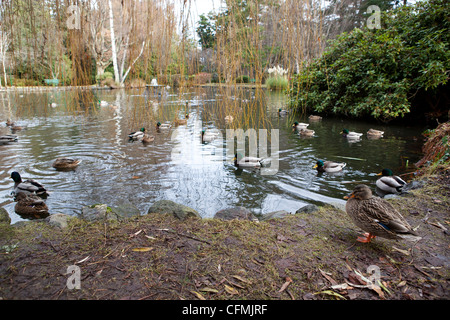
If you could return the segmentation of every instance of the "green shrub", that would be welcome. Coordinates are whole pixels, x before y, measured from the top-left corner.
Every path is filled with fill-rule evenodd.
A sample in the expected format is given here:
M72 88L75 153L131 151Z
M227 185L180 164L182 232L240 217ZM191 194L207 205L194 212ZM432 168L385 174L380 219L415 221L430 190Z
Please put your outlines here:
M114 78L114 74L112 72L106 71L101 75L98 75L97 77L97 81L102 81L106 79L112 79Z
M249 83L250 81L250 80L249 76L245 75L241 75L243 76L238 76L235 80L236 83Z
M390 13L382 13L382 28L372 30L366 29L356 29L350 33L342 35L332 42L329 48L323 55L301 71L293 80L290 91L290 107L300 109L308 109L316 112L342 114L357 117L369 116L383 121L387 121L410 113L412 105L421 108L428 105L433 107L428 112L436 112L443 104L438 105L448 81L448 70L450 70L450 52L449 47L450 21L447 16L450 11L450 2L442 0L419 2L412 6L402 6ZM414 103L414 97L426 97L422 103Z

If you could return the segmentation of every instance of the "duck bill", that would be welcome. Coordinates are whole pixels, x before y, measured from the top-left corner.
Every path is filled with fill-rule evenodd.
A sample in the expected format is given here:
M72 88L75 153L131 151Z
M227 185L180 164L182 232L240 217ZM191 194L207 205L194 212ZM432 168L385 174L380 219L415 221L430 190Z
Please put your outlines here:
M318 167L317 163L313 168L314 169L316 169Z
M377 176L381 176L382 174L383 173L378 173Z
M346 196L343 197L345 198L343 199L348 200L355 197L356 196L352 193Z

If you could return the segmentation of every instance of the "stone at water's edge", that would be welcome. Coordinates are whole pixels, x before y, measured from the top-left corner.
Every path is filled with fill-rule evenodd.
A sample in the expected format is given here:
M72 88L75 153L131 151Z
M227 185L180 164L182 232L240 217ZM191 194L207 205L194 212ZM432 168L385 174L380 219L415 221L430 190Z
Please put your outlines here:
M276 211L264 214L260 218L261 221L267 221L265 220L284 218L282 217L290 216L291 214L290 212L283 210L278 210L280 211Z
M296 211L296 214L303 213L308 213L306 214L312 213L318 210L319 208L319 207L313 204L309 204L301 208Z
M57 213L56 214L52 214L45 219L46 222L53 226L57 227L62 228L62 229L67 228L69 219L73 219L74 217L65 214Z
M179 219L182 220L186 219L188 217L192 217L201 218L200 214L195 210L191 208L184 205L179 204L169 200L161 200L154 203L148 210L148 214L155 213L166 213L170 214Z
M257 221L258 220L251 212L251 211L243 207L236 207L232 208L229 208L218 211L215 215L214 218L216 218L224 220L231 220L235 219L244 220L253 220Z
M11 222L11 218L10 218L8 213L6 209L2 208L0 208L0 223L4 223L9 225Z

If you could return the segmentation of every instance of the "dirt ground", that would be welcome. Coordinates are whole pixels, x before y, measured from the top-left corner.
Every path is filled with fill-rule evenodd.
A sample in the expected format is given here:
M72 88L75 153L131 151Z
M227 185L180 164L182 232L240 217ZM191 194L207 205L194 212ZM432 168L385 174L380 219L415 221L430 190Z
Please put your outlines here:
M371 243L363 244L355 241L360 232L344 212L331 207L324 207L312 214L299 214L280 219L258 222L236 220L224 221L213 219L191 219L181 221L165 214L155 214L132 218L123 222L87 222L73 218L66 229L59 229L42 222L31 222L21 227L0 226L0 300L27 299L69 300L73 299L192 300L268 300L336 300L426 300L449 299L449 244L450 172L427 178L425 186L391 202L417 230L422 239L416 242L396 241L377 238ZM68 273L72 267L79 271L79 283L76 273Z

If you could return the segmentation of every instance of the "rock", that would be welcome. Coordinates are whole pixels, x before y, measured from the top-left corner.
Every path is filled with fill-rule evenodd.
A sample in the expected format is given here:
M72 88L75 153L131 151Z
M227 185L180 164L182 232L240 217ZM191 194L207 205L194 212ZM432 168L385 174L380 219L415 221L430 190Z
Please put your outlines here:
M296 214L302 213L306 213L309 214L314 212L320 209L319 208L319 207L313 204L309 204L301 208L296 211Z
M291 213L287 211L283 210L279 210L281 211L276 211L264 214L260 218L261 221L266 221L266 220L282 218L287 216L291 215Z
M61 228L67 228L68 224L68 220L74 218L74 217L64 214L58 213L56 214L52 214L45 219L46 222L53 226Z
M112 209L105 204L95 204L97 205L90 206L86 206L82 208L81 218L82 218L89 221L106 220L118 220L119 216L115 213L112 210Z
M11 222L11 218L10 218L8 213L6 209L2 208L0 208L0 223L4 223L9 225Z
M138 208L133 205L130 203L124 203L114 207L111 207L111 210L117 215L121 217L128 218L135 216L140 216L141 214Z
M215 215L214 218L216 218L224 220L231 220L235 219L242 220L252 220L256 221L258 220L251 212L251 211L243 207L232 207L234 208L229 208L218 211Z
M170 214L179 219L182 220L186 219L188 217L192 217L201 218L200 214L195 210L191 208L174 202L169 200L161 200L154 203L148 210L148 214L155 213L166 213Z

